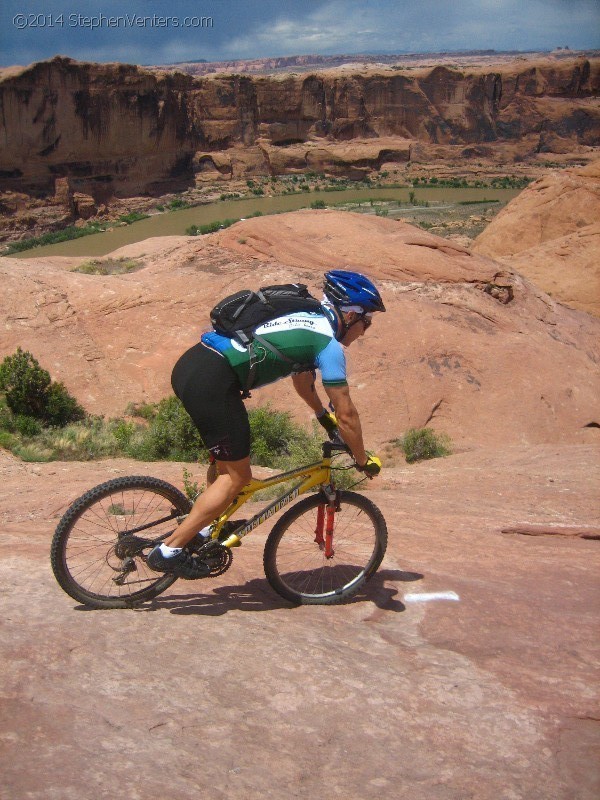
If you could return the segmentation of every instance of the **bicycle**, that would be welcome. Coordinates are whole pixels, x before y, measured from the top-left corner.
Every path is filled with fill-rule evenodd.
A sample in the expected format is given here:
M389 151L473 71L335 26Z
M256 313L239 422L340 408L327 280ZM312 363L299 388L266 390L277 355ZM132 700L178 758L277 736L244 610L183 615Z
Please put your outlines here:
M320 461L263 479L253 479L211 526L209 541L192 541L187 547L211 566L209 577L221 575L231 566L234 549L244 537L299 496L313 489L318 491L291 506L274 525L266 541L263 558L264 572L271 586L281 597L295 604L339 604L353 597L377 570L384 556L387 544L387 528L382 513L371 500L355 492L336 488L332 472L346 467L332 467L332 460L349 448L339 440L322 443L323 457ZM171 534L174 522L178 524L189 513L192 503L181 491L163 480L144 476L129 476L110 480L91 489L74 502L63 515L54 534L51 547L51 563L54 574L61 588L74 599L92 608L123 608L132 607L156 597L174 583L176 576L153 572L145 561L151 549ZM291 480L300 481L248 520L231 520L232 515L257 492Z

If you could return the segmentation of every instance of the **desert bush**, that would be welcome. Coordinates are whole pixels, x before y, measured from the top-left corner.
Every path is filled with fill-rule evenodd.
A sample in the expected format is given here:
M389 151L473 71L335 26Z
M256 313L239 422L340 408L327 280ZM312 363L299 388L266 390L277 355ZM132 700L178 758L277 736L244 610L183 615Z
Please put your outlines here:
M127 274L140 269L144 266L139 260L122 257L117 259L112 258L100 259L95 259L84 262L71 271L91 275Z
M24 436L31 437L40 434L42 430L42 426L39 421L33 417L21 414L14 416L14 431Z
M207 451L203 444L201 437L180 401L176 397L172 396L163 399L157 406L156 415L152 418L147 427L140 428L131 436L127 449L127 453L136 459L152 461L156 460L195 461L207 457Z
M274 411L267 405L250 410L249 415L251 442L251 463L263 466L275 466L277 461L282 457L290 454L293 442L299 442L305 443L308 437L305 431L293 422L289 413L285 412Z
M59 427L63 426L70 422L78 421L84 418L85 412L74 397L70 394L62 382L51 382L46 397L46 408L43 419L51 425L55 425Z
M126 410L126 414L135 417L141 418L150 421L156 416L158 408L158 404L154 403L130 403Z
M412 463L423 460L446 456L451 453L451 445L449 437L444 434L437 434L432 430L428 428L416 429L412 428L401 437L394 442L399 445L403 451L407 462Z
M0 391L5 392L6 404L13 414L42 420L47 424L61 426L68 422L82 419L85 414L84 410L68 392L62 383L53 382L48 372L43 369L31 353L24 351L19 347L14 355L6 357L0 365Z

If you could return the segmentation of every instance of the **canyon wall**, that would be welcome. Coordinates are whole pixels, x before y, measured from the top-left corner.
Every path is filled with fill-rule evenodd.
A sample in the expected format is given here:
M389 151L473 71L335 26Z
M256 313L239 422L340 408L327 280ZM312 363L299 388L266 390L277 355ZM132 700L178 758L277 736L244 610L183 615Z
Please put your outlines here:
M80 63L61 57L27 67L5 70L0 80L0 189L43 194L53 193L56 178L69 177L74 190L92 194L96 200L139 193L158 193L190 186L204 172L230 177L336 166L335 145L367 140L375 146L353 158L347 152L337 160L338 172L375 169L383 163L409 160L411 153L407 142L464 146L466 155L478 155L476 145L525 142L527 152L556 152L600 144L600 112L597 101L600 58L516 63L493 70L480 68L462 70L440 66L421 70L385 68L263 76L221 75L194 77L180 73L154 73L132 65Z

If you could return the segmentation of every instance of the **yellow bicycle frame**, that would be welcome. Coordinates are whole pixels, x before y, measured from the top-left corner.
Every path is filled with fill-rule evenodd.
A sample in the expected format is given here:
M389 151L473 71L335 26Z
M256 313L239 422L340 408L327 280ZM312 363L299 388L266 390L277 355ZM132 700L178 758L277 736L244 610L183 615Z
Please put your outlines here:
M220 533L225 522L245 503L257 492L296 478L301 479L299 483L290 490L275 500L251 519L247 521L241 529L237 530L220 543L229 548L241 545L241 539L286 505L315 486L327 486L331 481L331 457L324 456L322 461L273 476L263 480L252 479L216 521L213 525L211 532L212 539L218 539Z

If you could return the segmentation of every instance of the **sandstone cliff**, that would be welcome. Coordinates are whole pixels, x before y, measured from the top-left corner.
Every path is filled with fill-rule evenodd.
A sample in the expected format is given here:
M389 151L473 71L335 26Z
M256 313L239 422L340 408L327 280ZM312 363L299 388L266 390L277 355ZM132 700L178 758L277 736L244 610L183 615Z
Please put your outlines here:
M500 260L533 280L537 286L568 305L600 316L600 184L600 159L583 168L551 172L543 178L533 183L508 204L474 242L473 251Z
M59 57L21 69L8 69L0 79L0 190L53 193L55 178L70 177L73 189L101 200L113 195L160 191L192 185L196 173L208 168L225 176L287 170L288 147L317 142L329 144L367 138L393 137L424 143L473 146L479 143L525 142L524 153L597 145L600 115L596 101L600 60L579 59L507 65L496 70L435 68L412 71L389 68L362 70L355 73L329 71L303 75L260 76L218 75L196 78L179 73L156 74L131 65L81 63ZM349 161L349 167L376 168L385 160L405 160L410 154L404 145L396 152L378 152ZM310 160L296 150L288 151L295 168L311 168ZM331 160L326 154L315 163L326 170Z
M564 308L508 268L406 224L376 217L332 211L305 211L243 221L220 233L198 238L175 237L147 240L118 251L121 255L141 255L146 268L128 275L95 276L67 271L75 262L64 259L0 260L3 289L0 305L6 323L0 338L0 357L19 346L28 349L94 413L122 414L129 401L158 400L170 392L169 377L175 359L209 327L208 311L217 298L243 287L303 279L318 294L324 269L353 265L380 280L388 310L348 353L352 393L361 414L369 443L375 447L400 435L409 428L427 425L448 433L459 446L508 443L583 442L596 437L600 322L587 315ZM288 380L256 392L253 402L271 401L308 422L307 410L294 394Z

